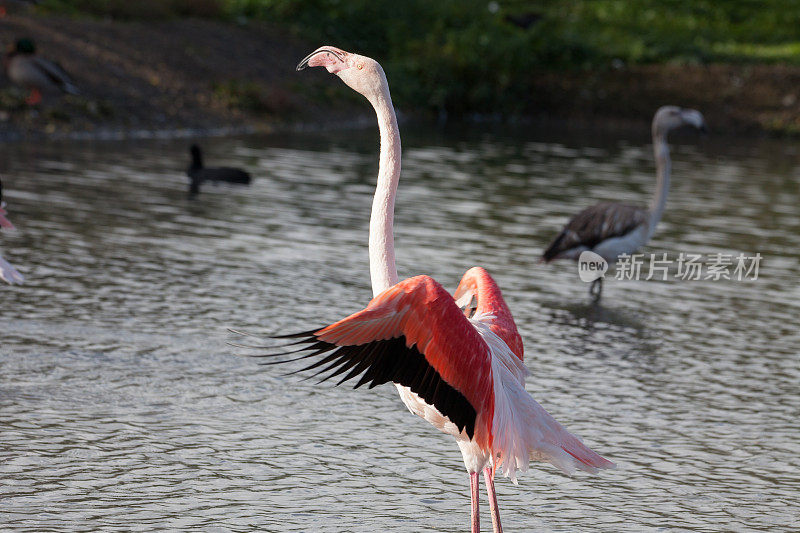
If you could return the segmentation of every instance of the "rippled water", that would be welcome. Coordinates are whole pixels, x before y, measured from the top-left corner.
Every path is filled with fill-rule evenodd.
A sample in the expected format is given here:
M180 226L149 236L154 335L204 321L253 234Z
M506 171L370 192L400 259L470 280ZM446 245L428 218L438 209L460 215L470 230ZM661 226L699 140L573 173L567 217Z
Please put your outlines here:
M0 171L16 233L0 235L2 254L28 278L24 287L1 286L3 327L0 343L0 525L17 530L402 531L463 531L468 529L468 481L455 443L406 411L390 385L370 391L319 385L233 355L226 326L266 333L297 330L336 320L362 307L370 298L365 235L376 166L375 130L206 141L208 163L243 165L256 176L252 188L207 187L196 201L187 200L182 170L187 163L186 141L0 144ZM655 183L648 139L624 135L529 131L513 134L414 131L405 126L403 172L396 219L399 275L431 274L452 290L467 267L484 264L501 284L525 340L530 392L558 419L618 466L618 470L567 478L545 464L522 476L519 487L501 479L498 486L505 531L779 531L800 529L800 361L798 264L800 260L800 144L789 142L679 137L674 148L674 179L665 217L648 251L762 254L757 281L606 281L602 306L592 306L573 264L538 265L537 256L570 214L602 198L646 202ZM484 499L484 528L491 528Z

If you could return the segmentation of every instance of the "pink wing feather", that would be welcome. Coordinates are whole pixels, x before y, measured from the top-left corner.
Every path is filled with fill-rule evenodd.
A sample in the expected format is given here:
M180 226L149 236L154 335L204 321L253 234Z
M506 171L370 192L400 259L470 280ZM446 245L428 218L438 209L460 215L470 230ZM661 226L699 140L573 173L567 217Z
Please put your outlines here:
M584 445L549 415L524 389L524 368L515 373L512 368L523 367L521 341L510 313L496 285L486 271L477 267L468 271L456 292L456 296L477 295L479 312L492 314L496 318L480 323L471 322L452 297L432 277L419 276L402 281L377 296L362 310L329 326L302 333L277 337L297 339L294 344L303 346L294 353L310 352L291 360L318 358L298 372L322 368L313 375L324 375L321 381L343 374L339 384L360 375L356 388L368 382L370 388L390 381L407 387L452 421L484 450L499 457L502 471L513 477L517 469L526 470L530 459L547 461L564 470L604 468L614 465ZM268 357L284 354L263 354Z
M370 387L390 381L406 386L453 421L483 448L489 450L492 444L493 386L491 355L487 345L444 288L429 276L417 276L400 282L372 299L365 309L331 325L314 331L283 337L300 339L298 343L307 343L313 352L305 357L333 352L303 370L329 365L318 373L332 371L331 377L350 369L342 382L364 372L356 387L371 381Z

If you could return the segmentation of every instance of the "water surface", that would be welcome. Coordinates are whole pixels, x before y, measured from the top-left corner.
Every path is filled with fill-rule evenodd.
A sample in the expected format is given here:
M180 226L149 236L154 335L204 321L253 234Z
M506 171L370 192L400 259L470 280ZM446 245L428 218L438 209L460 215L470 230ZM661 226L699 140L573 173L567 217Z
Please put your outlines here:
M205 140L208 164L241 165L256 176L251 188L206 186L198 200L188 201L183 170L188 162L186 141L15 143L0 146L0 172L16 233L0 235L3 255L28 278L24 287L1 287L3 326L0 355L0 523L11 530L406 531L465 531L468 527L468 481L455 443L406 411L391 386L356 391L308 382L233 354L226 326L264 333L297 331L329 323L363 307L370 298L366 245L368 216L376 171L376 130ZM601 199L646 203L654 187L654 170L647 136L569 131L471 132L404 127L403 173L397 205L396 240L400 277L429 273L452 291L465 270L476 264L488 267L502 287L525 340L530 392L560 421L618 466L618 470L567 478L548 465L535 466L516 486L503 479L497 485L505 531L788 531L800 528L800 360L798 264L800 260L800 144L787 142L676 136L672 184L666 214L647 252L763 255L756 281L607 281L601 306L593 306L573 264L539 265L538 255L572 213ZM484 499L484 528L491 528Z

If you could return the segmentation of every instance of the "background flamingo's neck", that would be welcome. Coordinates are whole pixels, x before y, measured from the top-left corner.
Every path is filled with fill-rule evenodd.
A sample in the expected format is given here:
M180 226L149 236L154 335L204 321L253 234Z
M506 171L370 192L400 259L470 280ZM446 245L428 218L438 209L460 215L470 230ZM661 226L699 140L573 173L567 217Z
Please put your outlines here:
M671 164L669 153L669 148L664 133L658 132L653 135L654 156L655 156L657 176L656 189L654 196L649 208L650 214L650 219L648 235L648 240L653 233L663 213L665 206L670 182Z
M379 170L376 189L371 212L369 240L369 249L370 271L373 294L375 296L398 282L395 258L393 231L393 222L395 198L401 169L401 142L395 113L387 87L383 93L370 100L376 110L380 134L380 149Z

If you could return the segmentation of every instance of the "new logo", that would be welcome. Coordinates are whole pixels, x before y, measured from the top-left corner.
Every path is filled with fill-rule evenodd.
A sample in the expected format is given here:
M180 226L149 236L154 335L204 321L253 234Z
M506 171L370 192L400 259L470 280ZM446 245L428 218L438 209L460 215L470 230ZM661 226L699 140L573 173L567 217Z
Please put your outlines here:
M592 282L604 276L604 275L608 269L608 263L603 257L591 251L586 250L580 254L578 262L578 273L581 280L585 282Z

